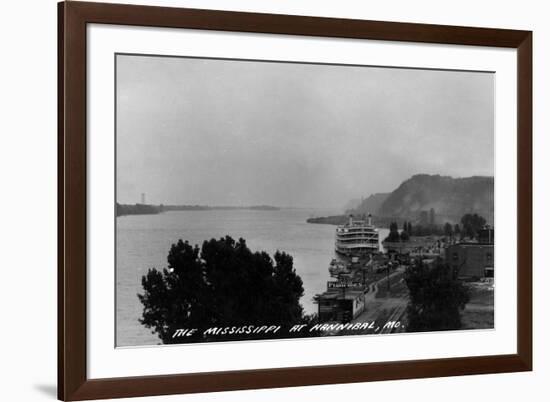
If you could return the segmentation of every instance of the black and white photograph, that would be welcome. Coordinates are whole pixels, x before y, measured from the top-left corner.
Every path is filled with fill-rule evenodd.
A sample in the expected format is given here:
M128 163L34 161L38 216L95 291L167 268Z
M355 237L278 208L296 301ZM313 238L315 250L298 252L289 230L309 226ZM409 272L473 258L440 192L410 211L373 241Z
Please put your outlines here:
M357 401L451 402L547 400L550 366L550 321L545 317L550 300L547 242L550 219L550 117L550 26L544 2L397 0L391 2L280 0L33 0L2 2L2 98L5 106L1 124L2 218L2 373L1 400L11 402L130 400L166 402L318 402Z
M494 263L494 76L492 72L189 57L140 54L117 54L115 58L116 197L115 214L115 347L341 336L374 336L441 331L493 330L496 269Z

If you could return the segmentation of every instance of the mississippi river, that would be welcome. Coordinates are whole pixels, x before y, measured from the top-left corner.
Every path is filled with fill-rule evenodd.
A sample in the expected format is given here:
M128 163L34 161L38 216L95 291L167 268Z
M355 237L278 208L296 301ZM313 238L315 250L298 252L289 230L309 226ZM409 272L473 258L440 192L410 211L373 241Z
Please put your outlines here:
M192 244L201 245L204 240L229 235L235 239L244 238L252 251L266 251L272 256L277 249L286 252L294 257L294 266L303 281L305 293L301 300L302 305L307 313L313 313L318 310L312 299L315 294L323 292L329 279L328 266L334 256L334 242L335 226L331 225L305 223L309 217L336 215L340 211L316 209L283 209L273 211L255 210L172 211L156 215L136 215L117 217L116 293L117 311L116 317L117 333L117 346L133 346L152 345L160 343L158 337L138 322L142 311L142 306L136 295L142 292L141 278L151 267L164 268L167 264L166 259L171 245L179 239L187 240ZM381 229L381 240L387 230Z

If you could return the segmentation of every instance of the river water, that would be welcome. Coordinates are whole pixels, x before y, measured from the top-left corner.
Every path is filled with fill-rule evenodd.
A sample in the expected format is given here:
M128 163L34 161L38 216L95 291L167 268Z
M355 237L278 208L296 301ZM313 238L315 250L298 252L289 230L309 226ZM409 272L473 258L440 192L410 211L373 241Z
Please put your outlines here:
M328 266L334 256L334 242L335 226L322 224L307 224L307 218L317 216L337 215L339 211L315 209L293 209L287 208L278 210L220 210L198 211L173 211L155 215L138 215L117 217L116 328L117 346L131 346L152 345L160 343L158 337L138 322L142 312L142 306L136 295L142 292L141 279L148 269L154 267L158 269L166 267L167 263L166 259L171 245L179 239L187 240L192 244L202 244L203 240L229 235L235 239L244 238L252 251L265 251L272 255L277 250L285 251L294 257L294 268L303 280L305 293L301 300L302 305L307 313L317 312L317 308L312 299L315 294L323 292L329 279ZM380 239L384 238L386 229L380 229Z

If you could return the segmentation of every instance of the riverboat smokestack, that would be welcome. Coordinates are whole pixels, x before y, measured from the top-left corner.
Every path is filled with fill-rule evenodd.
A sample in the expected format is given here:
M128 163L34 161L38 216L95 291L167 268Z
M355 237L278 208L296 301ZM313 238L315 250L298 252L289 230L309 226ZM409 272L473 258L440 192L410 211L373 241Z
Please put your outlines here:
M351 227L353 224L353 214L352 216L350 213L348 222Z
M367 223L369 226L372 225L372 216L370 213L368 214Z

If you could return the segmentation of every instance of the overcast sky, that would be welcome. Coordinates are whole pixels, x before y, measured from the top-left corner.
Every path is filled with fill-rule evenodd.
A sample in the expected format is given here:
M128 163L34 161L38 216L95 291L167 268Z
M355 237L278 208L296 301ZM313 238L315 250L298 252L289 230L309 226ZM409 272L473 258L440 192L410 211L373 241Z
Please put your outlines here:
M417 173L439 174L460 177L475 175L493 175L494 102L493 73L484 73L319 65L118 55L117 60L117 201L123 203L139 203L141 193L146 193L148 203L226 205L251 205L266 204L278 206L341 208L351 199L376 193L392 191L403 181Z

